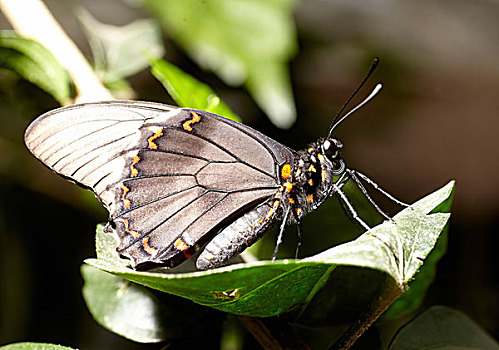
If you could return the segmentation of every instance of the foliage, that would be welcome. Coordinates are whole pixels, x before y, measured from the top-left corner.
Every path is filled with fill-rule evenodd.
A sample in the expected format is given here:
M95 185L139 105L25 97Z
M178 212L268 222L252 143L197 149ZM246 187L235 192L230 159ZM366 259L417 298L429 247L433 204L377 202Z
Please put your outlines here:
M25 79L36 85L50 94L60 103L64 104L69 100L71 93L71 81L67 73L50 51L37 42L20 36L11 31L0 31L0 68L8 69L15 72Z
M296 115L287 66L287 61L293 56L297 49L296 31L292 15L295 0L282 0L276 1L256 0L241 2L236 2L229 0L207 1L187 0L182 1L144 0L145 4L150 13L157 18L169 37L175 40L199 65L215 72L228 84L239 85L243 83L260 106L277 126L287 128L294 123Z

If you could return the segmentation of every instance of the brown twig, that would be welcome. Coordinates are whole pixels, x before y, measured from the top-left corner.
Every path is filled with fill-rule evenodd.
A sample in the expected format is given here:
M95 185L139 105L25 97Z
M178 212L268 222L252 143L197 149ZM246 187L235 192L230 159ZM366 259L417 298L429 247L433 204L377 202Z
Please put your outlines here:
M238 319L255 338L264 349L269 350L295 350L302 349L306 350L310 348L308 346L287 323L274 317L272 318L259 318L243 316L238 316Z
M350 349L358 338L375 322L402 293L404 289L393 279L387 276L383 287L377 299L371 303L365 311L335 343L330 349L333 350L337 350Z

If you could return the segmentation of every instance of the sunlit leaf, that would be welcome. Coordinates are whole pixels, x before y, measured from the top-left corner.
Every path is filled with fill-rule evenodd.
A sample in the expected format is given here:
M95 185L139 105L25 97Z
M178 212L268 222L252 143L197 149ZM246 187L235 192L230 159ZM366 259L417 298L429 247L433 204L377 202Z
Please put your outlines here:
M277 126L286 128L293 124L296 112L295 110L287 63L297 50L296 30L292 13L296 2L295 0L285 0L271 1L263 0L241 1L221 0L213 1L191 0L178 1L168 0L145 0L144 2L152 15L157 17L169 37L173 39L201 66L215 72L227 83L231 85L244 84L260 106Z
M0 31L0 68L8 69L13 71L53 96L60 104L67 104L71 95L71 82L70 77L54 56L46 48L36 41L19 36L12 31Z
M94 62L97 73L101 75L103 81L113 83L116 81L141 71L145 69L149 66L148 57L159 57L163 55L164 51L161 35L159 27L155 21L151 19L139 19L125 26L116 26L102 23L98 21L82 8L78 12L78 18L82 25L91 47L94 58Z
M209 86L200 82L196 79L172 64L160 59L151 60L152 73L164 86L170 95L180 107L188 107L210 112L237 121L241 121L239 117L233 113L229 107L223 102Z

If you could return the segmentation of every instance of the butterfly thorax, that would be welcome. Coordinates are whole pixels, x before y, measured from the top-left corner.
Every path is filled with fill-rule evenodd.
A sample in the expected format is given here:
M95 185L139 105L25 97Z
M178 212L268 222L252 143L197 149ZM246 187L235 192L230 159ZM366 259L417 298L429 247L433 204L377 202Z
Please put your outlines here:
M306 214L314 210L318 207L327 199L331 192L330 190L333 185L333 175L337 175L337 169L342 169L343 163L339 154L339 150L342 145L340 141L333 139L328 140L320 139L311 144L305 149L299 152L293 163L289 177L286 177L287 173L284 165L281 172L282 188L281 201L283 212L290 206L291 215L288 220L291 222L301 222Z

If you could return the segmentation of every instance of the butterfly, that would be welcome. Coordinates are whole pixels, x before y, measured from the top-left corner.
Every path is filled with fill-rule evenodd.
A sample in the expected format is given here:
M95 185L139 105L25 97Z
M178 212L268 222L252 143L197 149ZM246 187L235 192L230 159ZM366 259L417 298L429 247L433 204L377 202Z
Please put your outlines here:
M118 253L130 259L132 267L142 269L157 265L173 267L184 261L206 243L195 264L201 269L213 268L221 265L257 241L278 219L282 222L274 256L281 241L285 223L300 224L306 214L316 209L330 196L337 195L344 201L355 219L365 227L369 228L358 216L341 190L346 181L353 179L368 197L359 177L379 189L375 183L360 173L347 168L341 156L342 142L331 136L333 129L354 110L333 123L327 136L312 143L304 150L298 152L247 126L214 114L190 108L180 108L158 103L135 101L110 101L75 105L49 111L31 123L25 133L25 143L33 155L53 171L91 190L110 213L108 228L115 230L119 239Z

